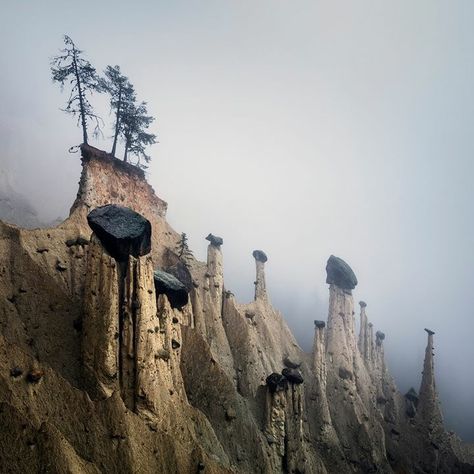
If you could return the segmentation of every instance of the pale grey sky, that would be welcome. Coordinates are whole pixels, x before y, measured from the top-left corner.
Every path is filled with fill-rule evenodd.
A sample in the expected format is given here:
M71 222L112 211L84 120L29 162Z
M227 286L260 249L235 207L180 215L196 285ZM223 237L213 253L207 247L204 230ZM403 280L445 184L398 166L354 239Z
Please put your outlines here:
M73 119L59 110L66 98L50 80L49 60L62 45L62 34L69 34L100 72L109 64L120 64L155 117L160 143L151 149L153 160L147 177L159 195L169 202L169 220L176 230L187 232L196 255L204 259L207 232L223 235L226 285L242 300L251 299L254 279L252 249L261 248L268 253L267 276L272 301L282 310L302 345L309 348L314 320L326 317L328 295L325 283L325 263L331 252L351 264L360 282L353 295L368 302L368 313L376 328L385 331L387 360L401 390L419 386L425 342L424 326L436 330L436 370L447 425L474 441L473 313L474 301L473 144L472 121L474 105L474 3L467 1L302 1L254 0L98 2L26 1L2 2L3 25L0 32L1 166L12 174L18 190L28 195L46 220L66 215L76 193L80 169L79 157L66 151L82 139ZM94 102L110 124L105 97ZM111 140L96 142L97 147L110 148Z

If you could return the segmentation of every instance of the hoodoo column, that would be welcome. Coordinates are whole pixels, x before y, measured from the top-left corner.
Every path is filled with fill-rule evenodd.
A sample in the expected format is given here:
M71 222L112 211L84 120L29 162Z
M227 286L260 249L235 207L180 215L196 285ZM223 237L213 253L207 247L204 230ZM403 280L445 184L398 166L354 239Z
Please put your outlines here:
M433 337L435 333L429 329L425 329L428 335L427 346L426 346L422 378L419 395L418 414L427 425L429 425L430 431L434 431L442 428L443 422L436 387L434 369L434 352Z
M357 349L353 311L353 302L352 291L358 283L355 275L349 265L341 259L332 255L328 261L326 269L327 273L327 282L330 286L328 325L326 334L327 340L326 349L329 357L329 361L343 379L353 378L353 359Z
M314 392L313 396L315 400L317 408L317 415L318 423L321 428L320 433L325 434L331 422L329 408L326 391L327 383L326 352L325 354L325 330L326 322L319 320L314 320L315 330L313 348L313 373L315 377L314 384Z
M372 353L370 345L370 335L368 319L366 314L366 310L367 304L363 301L359 301L360 309L360 329L358 345L359 349L363 359L367 364L371 359L371 353Z
M264 267L265 263L268 259L266 255L263 251L259 250L253 250L253 256L256 262L256 270L255 293L255 301L261 300L262 301L268 301L268 297L266 288L265 277L265 272Z
M221 245L223 245L223 238L215 236L211 233L206 238L209 242L207 254L207 273L209 280L209 290L214 306L220 310L222 306L222 299L224 283L223 270L223 258L221 249Z

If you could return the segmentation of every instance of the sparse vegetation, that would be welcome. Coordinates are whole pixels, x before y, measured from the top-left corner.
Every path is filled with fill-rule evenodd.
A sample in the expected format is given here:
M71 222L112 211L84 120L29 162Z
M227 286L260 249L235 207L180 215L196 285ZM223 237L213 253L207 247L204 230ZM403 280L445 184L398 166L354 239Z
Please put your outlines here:
M93 92L99 90L99 79L96 73L96 69L87 60L82 57L83 51L78 49L73 41L69 36L65 35L64 38L65 48L61 50L61 54L52 59L51 64L52 80L60 84L62 90L66 84L70 84L71 90L64 111L78 117L78 125L82 127L84 144L88 144L88 137L87 124L90 119L95 122L94 134L97 135L100 131L101 119L94 112L88 98Z
M122 118L124 111L130 103L133 103L135 99L135 94L134 89L128 78L121 73L120 66L116 65L117 66L107 66L106 70L104 71L105 77L99 79L100 90L109 94L110 96L110 106L115 115L115 120L113 142L111 153L115 157L117 141L120 133Z
M134 87L126 76L122 74L119 65L107 66L104 72L104 77L99 77L91 63L82 57L83 51L79 50L71 38L67 34L64 38L65 48L61 50L61 54L53 58L51 62L52 81L60 83L62 89L67 85L71 86L70 94L64 111L78 117L78 125L82 127L84 144L88 144L88 122L95 122L94 136L100 134L103 121L94 111L89 99L93 92L106 93L110 95L110 106L115 118L113 139L111 154L115 157L118 139L121 138L124 144L124 150L123 161L130 162L131 154L137 158L135 166L145 169L151 158L146 152L146 148L156 142L156 136L148 130L155 118L148 114L147 103L143 101L138 103Z
M192 252L189 248L187 236L185 232L181 233L180 239L177 243L177 253L179 258L184 259L188 258L193 256Z
M137 166L141 168L147 168L145 164L141 163L142 157L147 164L151 158L145 151L147 146L156 143L156 135L147 132L148 128L154 119L152 116L147 115L147 105L145 101L138 104L132 102L127 103L123 112L120 128L120 132L125 144L124 161L127 162L129 153L137 157Z

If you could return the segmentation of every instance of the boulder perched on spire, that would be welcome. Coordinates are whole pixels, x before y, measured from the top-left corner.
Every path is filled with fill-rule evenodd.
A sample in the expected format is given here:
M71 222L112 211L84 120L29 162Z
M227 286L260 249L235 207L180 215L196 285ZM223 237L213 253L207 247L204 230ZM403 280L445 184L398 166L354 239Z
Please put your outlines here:
M94 208L88 215L87 220L89 225L109 254L119 261L126 261L129 255L131 255L136 258L147 254L151 251L151 225L149 221L140 214L127 207L111 204Z
M210 232L206 238L210 243L212 245L218 248L220 248L221 245L223 245L223 238L216 236L215 236L211 233Z
M345 261L340 258L331 255L328 260L326 268L327 276L326 283L330 284L334 284L340 288L346 290L350 290L354 289L358 282L356 277L352 269Z
M316 327L321 329L325 327L326 326L326 322L321 320L314 320L314 323Z

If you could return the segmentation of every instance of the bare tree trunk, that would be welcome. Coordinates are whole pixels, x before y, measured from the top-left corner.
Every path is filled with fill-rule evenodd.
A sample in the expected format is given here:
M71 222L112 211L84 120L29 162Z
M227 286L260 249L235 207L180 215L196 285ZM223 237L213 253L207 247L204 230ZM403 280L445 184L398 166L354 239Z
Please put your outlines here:
M117 106L116 117L115 132L113 144L111 153L114 157L115 156L117 140L118 139L120 120L121 101L122 91L122 85L120 82L119 91L118 104ZM125 156L124 161L126 161L126 157Z
M80 105L80 113L83 132L83 143L87 145L88 144L87 127L83 99L83 91L81 85L80 78L77 66L76 57L76 51L74 43L73 46L73 59L74 71L76 79L78 90L78 94Z

